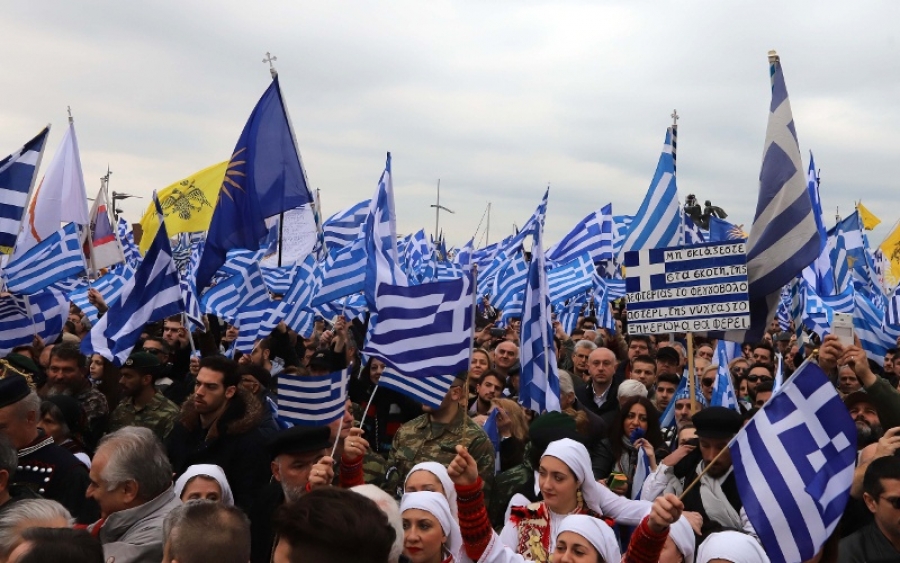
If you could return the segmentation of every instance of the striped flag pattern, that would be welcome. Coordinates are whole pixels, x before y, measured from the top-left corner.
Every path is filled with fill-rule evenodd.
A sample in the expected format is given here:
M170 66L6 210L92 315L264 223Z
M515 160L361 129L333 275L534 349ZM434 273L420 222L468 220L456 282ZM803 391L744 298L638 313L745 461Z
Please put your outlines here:
M876 362L880 365L884 365L884 356L887 349L896 346L895 342L885 333L884 326L885 311L877 306L863 294L855 293L855 308L853 312L853 322L855 335L859 338L861 346L866 353L868 358Z
M837 526L847 504L856 460L856 427L834 387L819 367L812 363L805 363L742 429L730 446L737 486L743 507L772 563L790 563L809 560L815 555Z
M88 301L88 292L91 287L100 292L108 306L114 304L119 297L126 282L133 277L135 271L125 266L112 271L92 282L89 286L85 283L68 295L69 300L77 306L89 318L92 323L96 323L99 318L99 311Z
M13 347L32 344L35 335L39 336L47 342L53 342L61 333L69 312L69 303L66 296L67 292L56 286L52 286L39 293L28 297L28 310L22 313L0 316L0 355L4 356L12 351Z
M885 325L892 328L896 328L900 329L900 290L900 285L897 289L896 287L888 301L885 314Z
M69 223L6 265L3 272L7 288L10 292L29 295L37 293L58 281L76 276L85 271L85 262L78 227L73 223Z
M371 201L367 199L337 213L328 218L323 224L324 239L329 252L353 243L358 237L362 226L367 216Z
M585 292L593 286L593 281L592 277L595 271L594 265L589 252L575 258L562 266L547 271L547 279L550 303L558 303Z
M529 267L528 284L525 292L521 328L522 333L520 358L521 368L519 402L525 407L540 413L560 410L559 397L560 393L554 342L552 336L549 296L544 256L541 241L543 228L539 228L535 231L532 249L532 259Z
M563 263L576 258L584 253L588 253L592 261L613 259L613 228L612 205L608 204L602 208L590 214L579 222L576 226L557 243L548 249L545 254L548 261Z
M682 216L677 197L677 187L672 158L671 135L671 127L666 132L664 145L656 170L648 191L637 213L634 217L624 241L620 254L629 251L677 246L681 246L683 242Z
M290 286L263 326L263 330L271 332L279 322L284 321L286 325L305 337L309 337L313 329L315 314L308 308L318 287L320 271L314 256L310 255L302 263L298 263L292 269Z
M307 376L281 375L277 380L278 418L294 425L315 426L323 426L341 418L345 410L346 396L346 385L350 370L346 369L322 376Z
M0 161L0 252L10 253L15 245L16 240L31 190L51 127L47 126L36 136L18 150Z
M125 284L119 299L95 325L81 343L81 351L86 354L98 353L120 367L139 340L145 324L184 312L184 304L181 294L179 274L175 266L164 222L160 221L161 225L145 257L135 272L134 277Z
M729 334L728 341L759 340L776 311L782 287L786 285L818 256L821 242L807 186L805 169L802 165L795 127L781 65L776 55L769 57L772 93L763 160L760 173L760 189L753 223L748 242L748 269L751 321L751 328L743 334Z
M507 262L506 266L496 277L491 303L496 309L505 310L518 298L521 303L521 297L527 284L527 279L529 267L525 261L523 252L519 252Z

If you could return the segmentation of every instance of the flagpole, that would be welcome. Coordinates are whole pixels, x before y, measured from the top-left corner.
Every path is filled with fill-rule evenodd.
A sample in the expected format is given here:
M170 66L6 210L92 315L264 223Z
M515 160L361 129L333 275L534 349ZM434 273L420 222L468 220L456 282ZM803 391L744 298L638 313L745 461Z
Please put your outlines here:
M688 331L687 335L688 357L688 381L690 398L691 410L692 415L697 412L697 407L695 393L694 361L693 340L693 333Z
M470 365L466 372L466 384L464 392L465 401L467 406L468 400L471 360L475 345L475 321L477 309L477 299L478 295L477 286L477 264L473 264L471 273L472 293L473 296L471 309L472 321L470 332L470 344L469 351Z
M364 424L367 414L372 404L380 384L376 384L372 392L364 410L360 422L360 428L362 428Z

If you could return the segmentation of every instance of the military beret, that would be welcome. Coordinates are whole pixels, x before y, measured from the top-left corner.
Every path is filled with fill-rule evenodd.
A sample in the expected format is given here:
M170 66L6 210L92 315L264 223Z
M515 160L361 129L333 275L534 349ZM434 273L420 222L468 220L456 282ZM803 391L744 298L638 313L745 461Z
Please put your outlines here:
M295 426L281 431L272 438L267 445L270 457L274 458L283 453L303 453L314 452L330 448L332 444L330 438L330 428L326 426L313 427Z
M157 356L147 352L140 351L133 353L127 358L121 368L129 368L144 373L154 373L161 365L161 364Z
M315 352L309 361L309 367L314 369L327 370L330 372L336 371L341 368L336 367L337 364L334 352L322 349Z
M691 421L696 429L697 437L706 438L730 438L738 433L743 425L743 417L737 412L728 408L715 406L706 408L698 412L693 415Z
M21 370L26 371L32 374L37 374L42 372L41 368L30 358L24 355L16 353L12 353L6 356L6 360L15 367Z
M14 375L0 379L0 408L2 408L17 403L26 397L31 393L31 389L28 384L27 380L21 375Z

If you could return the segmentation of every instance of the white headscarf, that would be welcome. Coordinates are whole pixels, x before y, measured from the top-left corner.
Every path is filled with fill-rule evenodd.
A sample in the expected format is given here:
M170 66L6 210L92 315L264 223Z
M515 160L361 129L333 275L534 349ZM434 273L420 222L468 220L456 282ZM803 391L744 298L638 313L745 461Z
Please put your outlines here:
M463 543L458 523L450 511L446 497L440 493L423 491L417 492L405 493L401 499L400 506L401 517L406 510L413 509L423 510L434 516L440 524L444 533L447 537L447 549L456 561L461 561L460 555Z
M630 526L637 526L653 507L649 501L629 500L614 493L594 480L589 455L584 445L577 441L567 438L550 443L541 459L548 456L556 458L566 464L576 477L576 481L580 485L585 505L598 514L614 518L617 522Z
M698 547L696 563L707 563L713 559L721 559L734 563L770 563L769 559L756 539L744 533L733 531L725 531L712 534Z
M688 520L682 516L669 527L669 535L684 558L684 563L694 563L695 542L696 540L694 532Z
M183 491L189 481L195 477L200 476L206 477L215 480L219 485L221 489L221 502L232 507L234 504L234 499L230 486L223 470L220 466L211 464L197 464L189 467L176 481L174 487L175 496L180 499Z
M609 526L602 520L586 515L569 515L562 520L557 535L557 545L559 536L564 532L573 532L583 537L595 548L606 563L619 563L622 557L618 542Z
M422 462L414 466L408 473L404 482L404 488L410 477L414 473L418 471L426 471L436 476L441 483L444 490L444 494L447 499L449 507L454 519L458 520L458 516L457 497L454 485L445 467L437 462Z

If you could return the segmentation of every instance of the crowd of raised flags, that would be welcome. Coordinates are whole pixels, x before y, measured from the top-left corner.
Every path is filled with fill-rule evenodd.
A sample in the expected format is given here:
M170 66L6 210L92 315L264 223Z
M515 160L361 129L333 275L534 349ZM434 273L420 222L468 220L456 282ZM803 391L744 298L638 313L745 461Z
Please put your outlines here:
M314 203L276 78L253 110L228 162L210 167L168 188L162 196L172 198L195 186L209 199L206 207L197 196L192 221L156 201L143 220L142 254L126 220L112 221L104 187L89 212L74 127L70 121L59 151L39 183L36 178L49 127L0 163L0 250L4 250L0 304L0 353L30 342L35 335L51 342L61 334L71 300L94 325L81 347L120 364L129 356L145 324L179 313L196 328L203 328L203 315L214 315L240 329L230 353L248 353L281 322L304 337L311 335L315 319L342 315L369 323L361 351L387 364L381 384L436 407L456 374L468 369L475 304L484 296L502 313L501 324L521 317L521 404L537 412L559 409L559 386L551 320L554 314L568 333L586 308L594 311L601 327L617 330L609 305L625 293L620 257L626 251L747 238L752 327L746 334L719 334L719 364L724 367L736 354L735 343L758 338L774 315L786 330L792 322L798 333L829 334L835 312L852 313L856 333L870 359L881 361L900 335L900 293L887 286L891 264L884 247L872 249L865 231L873 216L862 206L829 230L825 227L815 165L803 166L780 62L772 61L772 97L757 207L748 237L739 227L712 216L708 230L699 229L683 212L678 197L673 141L677 132L670 127L648 191L635 215L615 215L610 203L585 216L560 241L544 249L544 220L550 197L549 189L520 231L488 246L451 248L421 232L397 237L390 154L373 196L322 221L316 212L318 239L312 252L303 260L274 267L261 265L270 232L265 219ZM340 416L345 378L279 380L280 409L296 421L320 421ZM736 467L742 467L742 495L755 495L760 512L785 507L778 486L793 490L803 485L788 478L767 494L752 476L772 470L757 452L768 431L761 420L740 439ZM778 519L757 527L767 548L807 553L832 523L826 505L820 532L792 540L778 530ZM726 369L718 375L711 404L737 408L737 398ZM811 376L786 386L778 408L803 410L795 388L816 384ZM101 317L88 296L90 289L98 291L110 308ZM753 469L739 460L754 458ZM793 510L806 510L799 500Z

